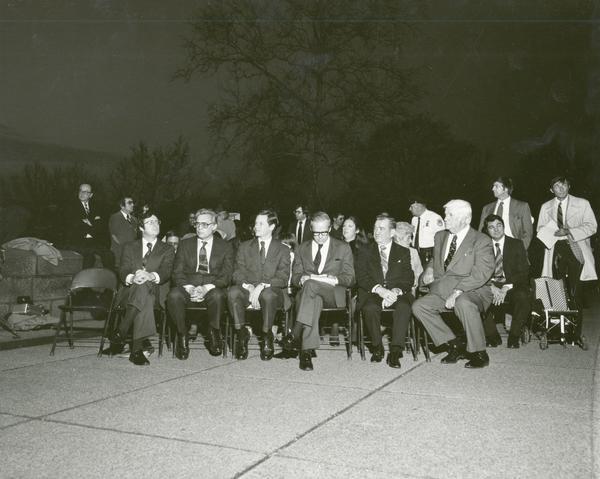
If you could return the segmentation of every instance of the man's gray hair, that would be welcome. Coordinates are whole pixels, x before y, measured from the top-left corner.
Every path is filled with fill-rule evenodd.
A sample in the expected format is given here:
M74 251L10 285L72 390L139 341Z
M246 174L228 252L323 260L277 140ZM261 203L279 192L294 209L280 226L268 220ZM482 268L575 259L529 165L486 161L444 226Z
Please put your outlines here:
M312 215L311 219L311 223L313 222L326 221L330 223L328 224L331 224L331 220L329 215L325 212L321 211L317 211Z
M470 223L470 219L472 219L472 211L471 204L464 200L457 199L453 199L448 202L444 205L444 208L451 210L454 215L464 219L468 218Z
M199 215L210 215L212 219L211 218L211 222L216 223L216 220L217 214L214 210L210 209L202 208L198 210L197 210L195 214L196 221Z

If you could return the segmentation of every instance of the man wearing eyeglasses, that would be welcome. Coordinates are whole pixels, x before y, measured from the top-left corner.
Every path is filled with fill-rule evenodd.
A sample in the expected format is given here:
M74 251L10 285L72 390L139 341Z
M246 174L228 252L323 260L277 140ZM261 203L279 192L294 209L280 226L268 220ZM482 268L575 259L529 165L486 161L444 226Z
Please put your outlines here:
M148 358L154 350L149 340L156 332L154 309L156 303L164 304L164 294L159 286L165 284L170 280L175 254L173 248L157 239L160 232L160 222L156 216L150 212L142 217L139 229L143 238L139 240L126 243L123 247L120 262L119 277L125 286L119 292L119 303L125 306L125 314L117 331L111 341L111 350L112 354L121 352L128 332L133 326L133 340L129 359L133 364L142 366L150 364Z
M167 305L170 318L177 325L176 358L183 360L188 359L189 353L185 307L191 303L203 303L207 308L208 319L210 324L209 339L209 353L215 357L222 353L220 325L226 310L227 296L227 288L230 284L233 271L234 256L232 244L213 234L216 229L216 213L209 209L199 209L196 214L196 236L181 241L176 254L172 278L175 287L168 294Z
M70 248L83 256L83 269L94 267L96 253L100 256L103 268L113 269L114 265L113 254L105 245L105 238L106 234L102 227L102 218L97 210L95 203L92 201L93 193L92 188L90 184L80 184L78 194L78 201L66 208L65 229L68 236L67 241Z
M301 370L313 370L311 357L320 344L319 329L319 318L323 307L344 307L346 302L345 290L354 284L355 276L352 251L347 243L330 237L331 221L329 216L323 212L317 212L312 216L311 225L313 239L300 244L294 259L292 277L292 284L297 287L301 287L296 299L298 305L296 321L292 332L284 338L283 345L285 349L292 349L301 338L300 366Z
M308 207L301 205L297 205L294 210L296 221L291 223L288 228L288 233L295 236L297 244L312 240L312 234L310 226L310 219L308 215Z
M134 206L134 200L130 197L123 197L119 202L120 210L110 216L109 221L109 229L111 240L111 250L114 256L115 265L118 270L123 245L128 242L133 241L137 238L138 229L137 224L137 219L133 216Z

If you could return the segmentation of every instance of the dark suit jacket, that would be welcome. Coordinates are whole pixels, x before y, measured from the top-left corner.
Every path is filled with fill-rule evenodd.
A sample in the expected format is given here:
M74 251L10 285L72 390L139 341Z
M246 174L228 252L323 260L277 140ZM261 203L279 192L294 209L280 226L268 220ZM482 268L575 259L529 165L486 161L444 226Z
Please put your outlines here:
M507 283L512 284L516 287L528 287L529 279L529 265L525 248L522 241L506 236L505 239L503 254L503 268Z
M120 210L109 217L109 229L111 244L110 248L114 255L116 264L119 265L122 250L124 245L129 242L133 241L138 237L137 220L135 217L131 216L131 223L126 220Z
M379 247L376 243L367 246L359 250L356 267L356 277L359 289L359 303L362 304L375 285L379 284L388 289L400 288L404 294L410 293L414 282L414 273L411 266L411 257L409 249L392 242L391 248L388 259L388 270L385 277L381 266Z
M80 246L86 239L86 235L90 234L96 243L103 243L106 239L107 235L102 225L102 218L96 207L95 203L91 199L89 202L89 214L86 214L85 210L81 202L77 199L65 208L65 227L67 234L67 239L70 244L74 246ZM84 219L88 219L92 226L90 226L83 222Z
M533 237L533 225L531 220L532 216L528 203L523 201L517 200L511 197L509 207L509 225L512 232L516 239L522 240L527 250ZM482 210L479 227L479 230L487 234L487 232L483 230L484 220L489 214L493 214L497 201L484 206Z
M198 236L181 241L176 254L175 259L172 278L175 286L181 286L189 284L195 286L209 284L213 284L219 288L225 288L230 284L233 272L234 256L232 244L214 234L212 249L209 262L209 273L202 273L196 272L197 262L197 258Z
M157 297L160 303L164 305L173 267L175 254L172 247L158 240L147 260L145 268L147 272L154 272L158 274L160 278L160 285L167 285L164 288L158 287L159 293ZM127 243L123 247L120 260L119 277L124 284L129 274L133 274L138 270L143 268L143 242L142 239ZM154 294L157 290L153 288ZM123 289L127 290L128 286Z
M467 234L455 253L445 272L444 269L444 256L446 244L450 234L448 230L443 230L436 233L434 240L433 271L434 275L434 282L429 286L430 292L444 298L448 298L454 290L458 289L464 292L472 291L486 286L493 274L495 265L495 260L492 243L490 237L470 227Z
M290 249L280 241L273 238L268 249L264 265L260 265L259 242L256 238L240 244L237 254L233 276L233 280L234 284L241 285L246 282L255 285L262 283L266 283L275 288L286 288L289 280L290 264Z
M308 216L305 221L302 236L302 243L309 241L313 239L312 231L310 225L310 219ZM297 232L297 221L293 221L288 227L288 233L296 236Z
M339 282L335 289L336 304L340 307L345 306L345 291L347 287L351 287L355 282L355 276L353 256L350 246L346 243L333 238L329 238L330 243L327 257L321 274L336 276ZM300 280L303 275L318 274L312 259L312 241L304 242L298 246L294 259L292 274L292 284L298 288L300 285Z

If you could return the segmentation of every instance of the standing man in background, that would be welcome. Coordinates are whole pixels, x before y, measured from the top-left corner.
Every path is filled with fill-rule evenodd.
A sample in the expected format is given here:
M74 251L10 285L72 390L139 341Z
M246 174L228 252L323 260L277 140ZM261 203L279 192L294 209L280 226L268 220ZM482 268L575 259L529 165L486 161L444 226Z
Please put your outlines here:
M414 228L414 232L411 245L417 250L423 267L429 263L433 255L434 237L437 232L443 230L445 227L441 216L434 212L427 209L426 202L422 199L416 197L411 200L409 210L413 215L411 223Z
M134 200L130 197L122 197L119 203L120 210L110 216L109 221L109 228L111 243L111 248L114 258L115 266L118 270L120 263L122 249L125 243L133 241L137 238L137 219L133 216L134 206Z

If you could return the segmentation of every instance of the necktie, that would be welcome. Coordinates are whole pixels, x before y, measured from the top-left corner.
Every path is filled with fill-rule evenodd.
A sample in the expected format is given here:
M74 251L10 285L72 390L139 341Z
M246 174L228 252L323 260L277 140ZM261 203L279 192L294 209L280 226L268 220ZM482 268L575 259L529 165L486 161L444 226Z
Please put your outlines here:
M197 272L204 273L208 273L208 264L206 246L207 242L205 241L201 241L202 245L199 252L198 259L198 263Z
M142 263L144 267L146 266L147 262L152 250L152 243L147 243L147 251L143 258Z
M564 224L563 218L562 203L563 202L559 202L558 208L557 211L557 224L559 228L563 228Z
M264 264L266 260L265 243L264 241L260 241L260 258L261 264L265 265Z
M500 245L497 241L495 244L495 261L494 278L494 282L501 283L505 283L505 278L503 268L503 256L500 247Z
M498 204L497 213L496 211L497 216L498 216L502 218L503 216L503 203L502 201Z
M302 222L298 222L297 229L296 240L297 238L297 243L300 244L302 243Z
M456 235L452 235L453 237L451 241L450 246L447 257L446 258L444 262L444 269L448 269L447 268L451 261L456 251L457 241L457 237Z
M84 202L83 204L86 215L89 215L89 206L87 202Z
M127 222L131 224L131 216L129 215L128 214L126 218Z
M415 233L414 240L414 248L418 250L419 248L419 240L420 226L421 218L419 215L418 219Z
M321 261L321 250L323 245L322 244L318 244L318 250L316 254L313 263L314 261L314 265L317 272L319 272L319 269Z
M386 246L384 245L380 245L379 250L380 248L380 260L384 279L387 273L388 267L388 257L386 251Z

